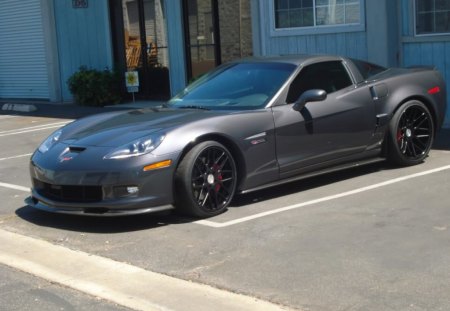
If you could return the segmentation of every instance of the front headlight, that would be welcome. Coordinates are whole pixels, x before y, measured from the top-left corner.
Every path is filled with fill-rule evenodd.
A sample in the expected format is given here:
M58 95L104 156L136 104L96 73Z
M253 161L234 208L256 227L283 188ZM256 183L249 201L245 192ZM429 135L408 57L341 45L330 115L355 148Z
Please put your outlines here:
M120 159L138 156L142 155L147 154L156 149L161 143L165 137L164 133L157 135L152 135L140 138L125 145L119 147L114 150L105 156L104 155L104 159Z
M44 153L48 151L52 146L58 142L62 133L62 131L61 130L57 130L46 139L38 148L39 152Z

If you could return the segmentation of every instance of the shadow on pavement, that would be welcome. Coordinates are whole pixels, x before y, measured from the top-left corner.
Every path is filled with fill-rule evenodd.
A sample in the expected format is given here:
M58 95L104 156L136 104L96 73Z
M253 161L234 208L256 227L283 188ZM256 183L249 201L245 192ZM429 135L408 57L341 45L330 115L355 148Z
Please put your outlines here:
M384 170L394 170L404 168L386 161L377 163L350 168L337 172L324 174L319 176L306 178L298 181L288 183L270 188L270 192L266 189L247 194L243 194L236 197L229 208L244 206L249 204L268 200L324 186L357 177ZM437 134L432 149L437 150L450 150L450 129L442 129Z
M191 223L198 219L183 216L172 210L158 213L127 216L117 216L111 217L70 215L51 213L35 209L29 206L24 206L16 210L16 215L22 219L35 225L77 232L102 233L120 233L138 231L152 229L169 225ZM228 209L239 208L245 208L246 205L262 202L329 185L350 179L382 171L401 169L401 167L385 162L370 164L351 168L336 172L313 177L306 178L301 180L245 194L236 195Z
M392 170L400 168L390 164L387 162L380 162L378 163L370 164L358 167L351 168L340 171L313 177L309 177L298 181L293 182L246 194L237 195L229 208L238 207L250 204L290 195L296 193L310 190L353 178L370 174L383 170Z
M133 216L103 217L80 216L56 214L36 210L28 206L24 206L15 212L19 217L29 222L37 225L73 231L100 233L112 233L129 232L156 228L173 224L189 223L196 220L191 218L184 218L175 213L171 212ZM241 195L237 195L229 208L238 208L252 203L264 201L328 185L334 183L383 170L391 170L399 168L386 162L382 162L374 164L362 166L320 176L312 177L263 190ZM39 105L37 111L26 113L16 113L20 115L28 115L45 117L74 119L103 112L134 109L128 105L109 107L91 107L71 105L56 105L44 103ZM437 133L433 149L438 150L450 150L450 129L443 129ZM0 114L17 114L12 111L4 111L0 110ZM151 107L157 103L150 103L147 107Z
M174 224L190 223L196 219L184 218L170 211L152 214L148 214L128 216L103 217L70 215L51 213L43 211L37 210L29 206L24 206L16 210L16 215L27 222L40 226L53 228L77 232L100 233L104 234L109 233L120 233L138 231L152 229Z

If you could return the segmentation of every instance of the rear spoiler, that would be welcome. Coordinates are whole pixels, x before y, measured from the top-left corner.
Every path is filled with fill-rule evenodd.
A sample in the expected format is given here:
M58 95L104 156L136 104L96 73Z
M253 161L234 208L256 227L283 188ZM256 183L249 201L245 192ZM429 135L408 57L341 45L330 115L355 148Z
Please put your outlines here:
M430 65L412 65L414 66L405 67L408 69L412 71L419 71L432 70L436 70L438 69L434 66Z

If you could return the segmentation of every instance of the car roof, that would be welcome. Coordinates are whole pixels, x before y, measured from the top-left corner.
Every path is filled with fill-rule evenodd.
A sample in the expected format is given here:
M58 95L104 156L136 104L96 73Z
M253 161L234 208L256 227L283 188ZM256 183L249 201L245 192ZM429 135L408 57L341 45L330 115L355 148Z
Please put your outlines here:
M240 60L235 61L238 63L261 62L268 63L266 62L283 63L289 63L298 66L308 63L313 63L317 62L326 61L343 60L343 58L338 56L330 55L319 55L301 54L296 55L290 55L268 56L262 56L245 58Z

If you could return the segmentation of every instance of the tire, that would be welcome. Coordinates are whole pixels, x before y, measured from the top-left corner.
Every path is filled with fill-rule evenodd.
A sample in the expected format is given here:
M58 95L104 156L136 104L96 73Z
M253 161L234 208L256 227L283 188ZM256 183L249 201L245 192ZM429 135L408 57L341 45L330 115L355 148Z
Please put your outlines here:
M194 146L184 157L181 161L175 174L175 205L178 210L185 214L196 217L204 218L214 216L224 212L233 198L236 189L237 179L236 164L231 154L226 147L219 143L214 141L206 141Z
M427 107L421 101L413 100L403 104L394 114L389 125L389 130L387 139L388 147L388 160L395 164L403 166L408 166L421 163L427 157L433 143L435 129L433 119Z

